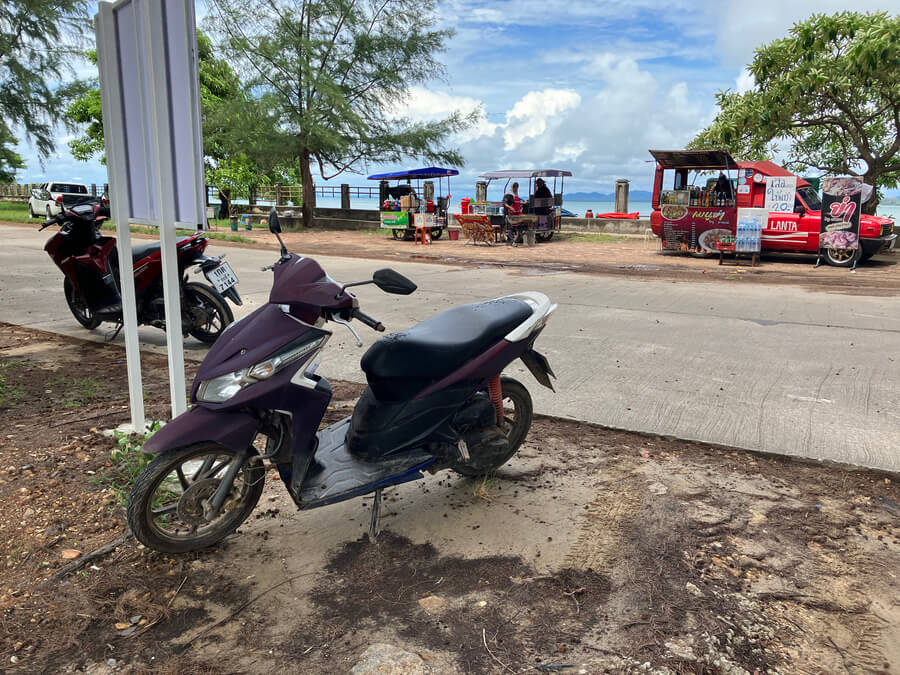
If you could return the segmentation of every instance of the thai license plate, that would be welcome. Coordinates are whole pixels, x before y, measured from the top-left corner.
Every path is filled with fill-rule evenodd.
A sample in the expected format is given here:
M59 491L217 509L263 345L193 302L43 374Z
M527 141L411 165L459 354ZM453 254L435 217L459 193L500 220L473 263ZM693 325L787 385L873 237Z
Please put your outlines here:
M206 277L214 286L218 292L223 293L238 283L238 279L227 262L222 262L215 268L205 273Z

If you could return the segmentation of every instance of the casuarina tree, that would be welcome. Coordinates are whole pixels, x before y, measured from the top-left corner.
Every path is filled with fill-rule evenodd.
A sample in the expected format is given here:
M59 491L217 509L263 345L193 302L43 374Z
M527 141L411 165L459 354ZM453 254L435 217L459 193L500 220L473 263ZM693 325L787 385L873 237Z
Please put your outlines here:
M59 102L64 88L61 83L69 74L71 61L80 57L78 44L85 31L90 3L86 0L3 0L0 4L0 171L8 172L22 165L21 158L5 146L12 145L15 135L33 142L42 160L48 158L55 148L54 129L63 109Z
M775 156L783 143L787 166L799 172L812 168L831 175L857 175L876 188L895 188L900 178L900 17L882 13L841 12L830 16L818 14L792 26L788 36L758 48L749 69L756 85L744 94L725 91L718 94L719 111L712 124L693 140L690 147L723 147L744 160ZM877 194L863 208L873 214L879 201Z
M404 113L411 87L445 73L438 58L453 32L436 28L435 0L208 0L210 11L204 28L217 36L220 48L275 117L268 131L278 141L266 145L276 150L283 162L299 166L303 190L303 222L311 226L314 201L313 167L326 180L347 171L358 171L362 164L395 162L407 157L458 166L464 163L459 152L446 146L450 137L476 119L458 112L438 120L414 120Z

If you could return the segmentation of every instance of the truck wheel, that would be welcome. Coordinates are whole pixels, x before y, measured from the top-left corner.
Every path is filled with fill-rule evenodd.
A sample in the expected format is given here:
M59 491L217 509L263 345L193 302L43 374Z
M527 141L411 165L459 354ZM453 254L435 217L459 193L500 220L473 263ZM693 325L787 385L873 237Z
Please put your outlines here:
M546 242L551 240L554 234L552 230L547 232L542 232L536 233L536 237L538 241L542 242Z
M443 229L441 228L434 228L430 230L430 232L432 240L436 240L440 239L443 233Z
M395 240L402 240L403 238L404 231L397 229L393 229L391 230L394 241Z
M827 248L825 251L825 258L827 263L832 266L845 268L850 267L860 258L861 253L861 249L835 249Z

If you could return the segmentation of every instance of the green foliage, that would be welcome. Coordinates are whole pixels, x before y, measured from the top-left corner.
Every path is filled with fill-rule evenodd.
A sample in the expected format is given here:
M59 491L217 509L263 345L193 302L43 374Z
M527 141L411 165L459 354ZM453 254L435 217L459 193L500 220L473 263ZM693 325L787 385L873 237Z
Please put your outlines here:
M755 88L742 94L725 91L718 94L719 113L711 125L692 141L690 148L721 147L744 159L768 158L778 151L777 142L787 143L787 166L800 173L811 167L831 175L860 175L868 183L884 189L897 187L900 176L900 17L879 13L842 12L830 16L817 14L792 26L789 36L758 48L749 69L756 82ZM877 197L866 204L867 211L875 212Z
M17 140L4 122L0 119L0 183L12 183L16 181L16 170L24 168L25 163L22 157L11 148L16 145Z
M0 5L0 121L0 171L14 159L6 147L9 143L1 131L23 130L25 136L34 143L41 158L47 159L54 149L53 128L61 114L60 100L66 93L65 88L52 86L69 72L71 61L78 56L73 48L87 29L88 10L94 4L86 0L4 0Z
M111 488L116 495L120 504L125 506L132 485L138 476L149 464L154 456L143 452L144 443L163 426L158 422L153 422L147 434L130 434L119 431L113 432L117 443L112 451L111 456L113 466L104 472L97 482L102 486Z
M424 122L402 116L400 103L407 100L411 86L443 75L444 69L437 57L453 32L436 29L435 0L402 0L366 2L346 0L210 0L211 10L204 26L218 36L221 49L236 66L261 107L253 128L254 139L244 150L251 161L261 166L263 152L274 166L299 166L304 194L312 192L311 162L316 162L321 175L327 179L358 168L363 162L395 162L407 157L457 166L464 163L458 151L444 147L449 136L471 124L478 116L455 113L441 120ZM304 200L303 209L304 223L311 224L312 200Z

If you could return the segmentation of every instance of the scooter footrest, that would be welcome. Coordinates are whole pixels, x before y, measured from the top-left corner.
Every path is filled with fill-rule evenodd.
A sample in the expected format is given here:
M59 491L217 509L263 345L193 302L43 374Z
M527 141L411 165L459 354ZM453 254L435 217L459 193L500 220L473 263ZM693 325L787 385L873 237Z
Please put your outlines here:
M300 508L306 509L341 501L371 492L379 488L422 478L420 471L436 461L433 456L421 450L401 453L396 457L383 458L377 462L368 462L350 454L345 443L350 417L332 426L319 432L319 441L314 460L323 468L312 475L308 475L301 485L292 485L293 491L300 496Z

